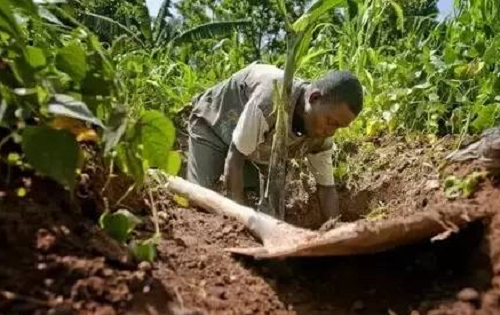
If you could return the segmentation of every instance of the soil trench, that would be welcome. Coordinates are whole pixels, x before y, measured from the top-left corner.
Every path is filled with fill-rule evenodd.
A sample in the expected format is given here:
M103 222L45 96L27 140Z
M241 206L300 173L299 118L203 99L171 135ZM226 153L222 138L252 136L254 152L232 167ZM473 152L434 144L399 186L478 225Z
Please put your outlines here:
M99 201L91 202L92 196L80 198L82 208L72 207L65 193L49 182L33 178L30 192L25 199L0 197L0 314L341 314L432 314L500 314L498 287L500 259L498 241L500 216L473 223L442 241L425 241L381 254L350 257L302 258L260 261L233 255L224 250L229 247L251 247L259 245L242 225L227 217L206 213L201 209L181 208L167 194L158 197L160 224L164 237L158 249L158 259L154 264L144 263L138 266L114 260L121 253L101 234L89 231L88 225L95 225ZM440 171L439 164L450 148L446 141L433 144L416 140L387 139L379 142L372 151L361 149L348 153L348 158L363 167L338 182L344 221L363 220L372 221L403 217L416 212L440 210L445 212L448 206L500 209L500 195L495 178L484 179L470 198L448 201L442 188L443 173L463 175L478 170L474 165L452 166ZM300 226L317 229L323 224L310 178L298 167L295 179L288 182L287 221ZM144 201L134 200L134 210L147 219L150 212ZM0 187L0 191L6 191L19 185L27 175L20 175L19 180ZM153 224L147 220L139 230L140 235L151 233Z

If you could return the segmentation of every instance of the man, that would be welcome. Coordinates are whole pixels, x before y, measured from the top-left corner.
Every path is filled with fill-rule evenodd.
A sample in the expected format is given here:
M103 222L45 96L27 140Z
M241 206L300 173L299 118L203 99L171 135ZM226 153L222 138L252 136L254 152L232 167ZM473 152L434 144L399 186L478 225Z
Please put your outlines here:
M254 63L234 74L228 79L216 85L193 99L193 109L189 124L189 150L187 176L187 180L212 189L222 175L227 189L232 199L240 203L245 203L244 185L250 186L251 182L257 175L252 175L252 169L249 165L256 165L260 178L260 192L262 197L267 174L273 138L276 115L273 109L273 79L282 82L285 72L271 65ZM287 149L289 159L306 157L317 184L320 207L325 219L339 214L338 198L334 185L332 159L333 142L331 138L339 128L347 127L357 116L362 109L363 103L362 87L355 76L347 72L332 72L315 81L309 82L295 78L293 85L291 110L289 114Z

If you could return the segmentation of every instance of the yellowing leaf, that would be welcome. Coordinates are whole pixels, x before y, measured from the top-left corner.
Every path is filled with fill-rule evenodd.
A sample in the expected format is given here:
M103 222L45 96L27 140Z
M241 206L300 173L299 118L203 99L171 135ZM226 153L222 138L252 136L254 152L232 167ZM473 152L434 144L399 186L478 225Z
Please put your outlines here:
M428 134L427 136L427 140L428 140L430 144L432 144L436 143L438 139L436 135L432 134Z
M10 165L14 165L18 163L21 159L20 155L16 153L9 153L7 160Z
M75 136L77 141L80 142L86 141L87 142L96 142L100 139L94 129L88 128L82 121L69 117L63 116L59 116L54 118L50 125L52 128L60 130L60 129L64 129L69 131Z
M27 193L25 188L21 188L23 187L17 189L17 196L21 198L25 197Z
M178 195L174 195L173 199L178 205L182 207L187 208L189 207L189 200L185 198Z

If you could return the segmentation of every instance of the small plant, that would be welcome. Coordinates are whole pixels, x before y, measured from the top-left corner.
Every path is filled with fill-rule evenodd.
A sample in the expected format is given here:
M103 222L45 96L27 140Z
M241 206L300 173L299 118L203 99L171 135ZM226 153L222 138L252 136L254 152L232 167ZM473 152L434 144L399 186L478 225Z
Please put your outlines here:
M156 259L157 248L156 247L159 242L161 235L157 232L152 238L142 241L131 238L137 225L141 224L141 220L129 211L124 209L121 209L113 213L107 211L101 215L99 222L102 229L110 236L121 244L127 245L134 258L139 262L145 261L152 262Z
M19 144L20 150L12 152L3 152L0 158L10 165L34 170L37 174L49 177L63 186L73 195L77 177L86 164L82 143L92 143L94 149L111 165L110 170L114 172L116 166L124 173L132 177L136 182L129 190L141 188L145 181L147 170L151 168L159 169L169 174L177 174L181 164L181 155L172 149L175 138L175 129L171 120L159 111L140 108L132 114L130 100L124 90L125 84L117 73L115 61L109 50L105 50L95 35L73 18L71 14L56 5L36 5L30 0L17 1L9 0L0 5L0 132L7 135L0 138L0 148L9 141ZM123 244L128 243L139 220L131 213L123 209L112 213L107 208L100 220L100 226L112 237ZM156 213L153 208L156 232L154 236L146 241L129 243L133 252L139 254L138 258L151 260L154 256L151 246L158 243L160 235ZM16 190L19 197L24 197L28 192L24 188ZM67 22L70 26L64 25L59 18Z
M475 172L462 178L457 177L452 175L447 177L444 182L444 189L446 198L453 200L460 198L468 198L474 194L477 188L478 183L486 177L486 173L482 172Z
M114 239L121 243L126 243L137 225L141 223L140 219L127 210L121 209L113 213L107 211L101 215L99 222L102 229L110 236Z

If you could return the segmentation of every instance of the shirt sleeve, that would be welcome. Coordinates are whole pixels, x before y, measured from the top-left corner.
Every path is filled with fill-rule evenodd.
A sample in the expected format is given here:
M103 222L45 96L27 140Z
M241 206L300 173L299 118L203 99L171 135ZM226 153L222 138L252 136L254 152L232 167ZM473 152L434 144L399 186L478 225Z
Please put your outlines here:
M316 153L311 153L307 155L307 161L308 159L310 169L314 177L315 177L316 183L322 186L334 186L335 184L333 174L333 168L332 157L334 149L334 146L332 142L328 142L332 145L326 146L324 150Z
M257 149L258 145L265 141L265 135L269 130L269 126L263 114L258 105L262 102L266 101L262 93L254 92L248 101L243 111L233 132L232 141L239 152L246 156L250 155Z

